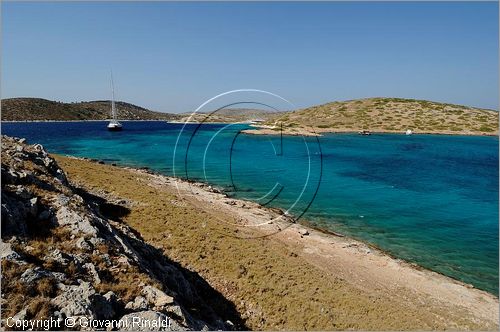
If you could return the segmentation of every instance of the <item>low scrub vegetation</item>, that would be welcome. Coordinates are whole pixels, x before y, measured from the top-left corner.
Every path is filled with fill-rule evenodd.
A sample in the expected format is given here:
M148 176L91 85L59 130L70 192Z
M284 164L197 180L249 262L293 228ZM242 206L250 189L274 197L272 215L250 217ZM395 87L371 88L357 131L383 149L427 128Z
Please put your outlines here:
M395 98L371 98L367 99L355 100L341 102L335 102L299 110L268 121L267 124L271 125L277 122L283 122L283 128L293 127L297 130L310 128L319 130L321 132L335 132L369 130L376 132L404 132L409 129L415 132L429 133L468 134L488 135L497 134L499 117L497 111L422 100Z

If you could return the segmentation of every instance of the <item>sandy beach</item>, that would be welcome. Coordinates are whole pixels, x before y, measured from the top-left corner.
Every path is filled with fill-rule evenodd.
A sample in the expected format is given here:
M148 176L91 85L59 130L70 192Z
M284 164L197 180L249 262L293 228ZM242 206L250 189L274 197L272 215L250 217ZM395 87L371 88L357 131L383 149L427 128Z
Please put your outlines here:
M191 183L141 170L100 164L92 161L69 157L55 156L58 163L66 172L73 185L126 207L130 211L119 219L140 233L144 239L186 268L201 275L213 287L231 301L250 329L325 330L346 329L409 330L449 329L498 330L499 302L495 296L458 281L392 257L376 248L342 235L329 234L295 223L275 209L264 208L255 203L229 198L218 190L204 184Z

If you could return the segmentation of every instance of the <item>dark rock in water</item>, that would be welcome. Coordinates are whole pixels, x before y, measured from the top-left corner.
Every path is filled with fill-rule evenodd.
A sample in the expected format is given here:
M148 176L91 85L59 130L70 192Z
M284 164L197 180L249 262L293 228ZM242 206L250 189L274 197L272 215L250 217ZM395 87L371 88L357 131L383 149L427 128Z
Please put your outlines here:
M104 164L106 163L102 160L100 160L99 159L98 164Z

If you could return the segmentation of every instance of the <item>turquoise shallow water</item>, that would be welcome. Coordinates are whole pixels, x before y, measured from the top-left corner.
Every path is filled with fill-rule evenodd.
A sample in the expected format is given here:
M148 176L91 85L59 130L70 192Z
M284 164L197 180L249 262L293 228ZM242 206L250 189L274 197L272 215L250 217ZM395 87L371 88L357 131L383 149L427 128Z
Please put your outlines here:
M300 216L324 228L330 228L376 245L396 256L469 283L498 296L498 138L426 135L381 135L363 136L348 134L332 134L317 138L284 137L282 142L279 137L235 135L244 125L204 125L190 125L185 128L175 148L183 124L168 124L161 122L125 122L125 131L117 133L106 132L104 122L80 123L2 123L3 134L25 137L32 143L43 143L50 152L89 157L132 166L145 166L168 175L175 175L216 184L235 196L286 209L295 216Z

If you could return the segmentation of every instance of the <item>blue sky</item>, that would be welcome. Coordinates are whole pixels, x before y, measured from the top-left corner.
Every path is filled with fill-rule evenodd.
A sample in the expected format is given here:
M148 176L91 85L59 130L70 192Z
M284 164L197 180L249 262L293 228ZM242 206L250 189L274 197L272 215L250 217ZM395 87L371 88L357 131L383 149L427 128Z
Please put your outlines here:
M406 97L456 103L498 109L499 72L498 61L498 2L446 2L399 2L363 3L357 2L275 3L178 3L172 2L46 3L2 2L2 98L28 96L64 101L109 99L109 69L113 67L117 99L165 112L191 111L209 98L225 91L242 88L252 88L266 90L280 95L301 107L333 101L376 96Z

